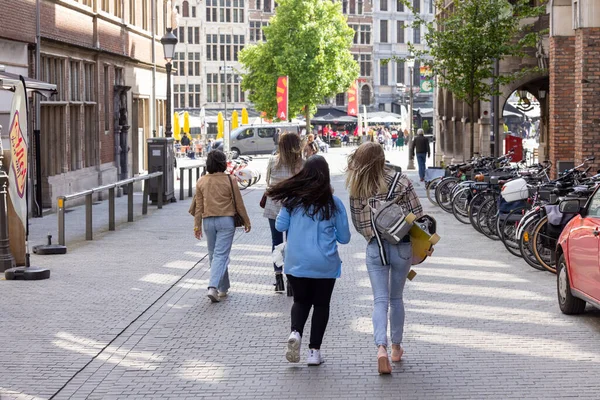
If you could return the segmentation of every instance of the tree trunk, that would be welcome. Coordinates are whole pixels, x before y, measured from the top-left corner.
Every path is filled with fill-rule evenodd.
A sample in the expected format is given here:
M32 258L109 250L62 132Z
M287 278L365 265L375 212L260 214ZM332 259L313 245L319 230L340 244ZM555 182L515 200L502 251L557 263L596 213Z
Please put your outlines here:
M469 158L472 158L474 154L474 107L474 103L473 103L471 104L470 105L470 118L469 116L470 124L470 153Z
M310 107L309 105L305 105L305 111L306 127L306 131L307 135L311 133L310 116Z

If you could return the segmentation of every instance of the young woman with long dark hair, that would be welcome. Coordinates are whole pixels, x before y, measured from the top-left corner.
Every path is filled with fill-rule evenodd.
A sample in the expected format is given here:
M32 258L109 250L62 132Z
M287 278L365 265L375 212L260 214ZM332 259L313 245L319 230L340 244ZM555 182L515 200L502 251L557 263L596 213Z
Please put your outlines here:
M267 169L266 181L269 188L296 174L302 167L303 162L299 136L297 134L284 132L279 138L278 147L278 153L270 157ZM271 198L267 197L263 215L264 217L268 218L271 231L272 243L272 249L284 242L283 233L275 230L275 221L281 208L281 204ZM273 264L275 275L275 292L281 292L285 291L285 286L282 273L283 268Z
M367 242L366 255L366 263L374 298L373 322L375 343L378 348L378 371L382 374L390 374L391 370L387 349L388 345L387 331L388 307L391 331L392 351L392 361L396 362L400 361L403 353L402 344L405 315L403 296L404 287L411 265L412 249L409 235L399 243L394 245L382 239L381 246L385 252L388 264L384 266L380 252L380 246L375 236L371 220L371 210L368 199L374 198L380 201L384 201L395 177L395 171L385 166L385 156L382 146L376 143L369 142L362 145L349 156L346 183L350 197L350 206L352 221L357 231L364 236ZM393 191L392 200L397 201L405 213L412 212L419 218L424 212L411 182L405 175L401 175Z
M341 276L341 262L336 243L347 244L351 239L346 210L341 200L334 195L331 187L329 167L325 159L320 156L311 156L299 173L267 190L267 195L276 201L280 201L283 206L277 217L275 226L278 231L287 233L284 263L285 272L293 289L294 303L291 310L291 333L288 339L286 357L289 362L300 362L300 346L305 324L311 309L313 310L309 349L307 361L308 365L320 365L323 361L320 350L329 317L330 302L336 278Z

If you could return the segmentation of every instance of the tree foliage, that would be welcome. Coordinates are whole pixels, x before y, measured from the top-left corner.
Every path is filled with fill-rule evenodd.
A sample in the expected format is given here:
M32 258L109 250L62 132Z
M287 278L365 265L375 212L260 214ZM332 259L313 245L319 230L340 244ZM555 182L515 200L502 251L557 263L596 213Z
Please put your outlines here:
M348 26L339 2L316 0L279 0L275 15L263 29L267 41L244 48L240 54L240 61L244 68L242 88L250 92L249 99L257 109L266 113L268 118L275 118L277 109L276 98L277 77L287 75L289 79L289 116L295 116L303 111L307 116L316 109L316 105L322 103L323 99L346 91L359 74L359 68L350 51L354 34L354 30Z
M409 9L413 11L414 18L413 27L425 26L424 38L428 46L426 50L417 49L413 44L409 44L409 48L415 59L420 60L423 65L429 66L438 78L437 86L450 90L454 97L465 102L470 108L473 122L473 107L479 100L488 101L493 95L500 94L497 87L490 83L493 77L499 86L508 84L538 68L523 68L507 74L494 76L494 61L512 57L523 57L528 49L533 48L539 39L540 33L533 30L533 24L538 16L544 12L544 6L533 7L530 0L453 0L449 7L444 7L444 1L436 0L436 9L445 11L434 22L426 22L414 9L408 0L402 0ZM473 124L471 124L471 140L473 140ZM474 146L471 142L471 153Z

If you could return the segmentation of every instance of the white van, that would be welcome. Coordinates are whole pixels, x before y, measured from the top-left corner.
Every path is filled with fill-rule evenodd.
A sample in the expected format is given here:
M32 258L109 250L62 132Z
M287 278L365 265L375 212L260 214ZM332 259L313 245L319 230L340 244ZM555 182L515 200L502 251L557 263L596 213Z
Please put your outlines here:
M245 125L233 130L230 135L230 147L235 156L240 155L268 154L273 152L275 146L273 138L277 129L281 129L281 133L288 132L299 134L306 125L287 123L277 123L273 124Z

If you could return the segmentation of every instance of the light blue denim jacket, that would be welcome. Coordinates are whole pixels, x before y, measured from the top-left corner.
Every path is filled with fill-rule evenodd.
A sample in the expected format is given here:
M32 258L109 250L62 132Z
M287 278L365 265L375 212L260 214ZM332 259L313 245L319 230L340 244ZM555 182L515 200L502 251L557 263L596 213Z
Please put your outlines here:
M338 253L337 242L344 244L349 243L351 236L346 209L340 199L334 195L334 200L337 210L331 219L322 221L315 217L314 219L306 215L302 209L296 209L292 213L284 206L280 211L276 220L276 229L281 232L287 231L287 243L285 249L284 272L296 277L315 278L339 278L341 274L341 259Z

